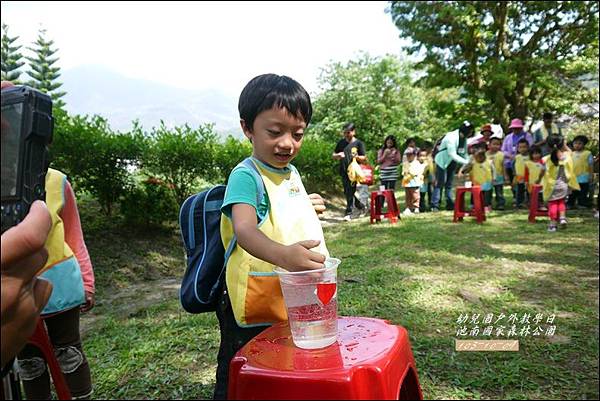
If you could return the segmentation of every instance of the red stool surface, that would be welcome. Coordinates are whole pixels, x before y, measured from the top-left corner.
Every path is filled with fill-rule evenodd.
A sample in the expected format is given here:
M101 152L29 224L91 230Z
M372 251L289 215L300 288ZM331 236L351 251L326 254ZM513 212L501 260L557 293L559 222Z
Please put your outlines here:
M287 322L277 324L266 330L248 343L238 352L231 362L229 380L228 399L422 399L415 364L406 329L400 326L391 325L380 319L354 317L340 317L338 321L338 341L328 347L315 350L300 349L293 344L289 327Z

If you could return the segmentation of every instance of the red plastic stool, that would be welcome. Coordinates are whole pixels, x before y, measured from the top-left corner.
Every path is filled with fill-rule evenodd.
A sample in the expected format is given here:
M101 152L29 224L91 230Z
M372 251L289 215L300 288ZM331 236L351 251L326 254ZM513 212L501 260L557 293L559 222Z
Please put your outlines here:
M396 200L394 194L393 190L388 189L383 191L375 191L371 192L370 218L370 222L372 225L374 221L381 221L382 218L388 218L392 223L396 223L399 217L399 212ZM387 203L387 213L382 213L383 202L378 202L376 198L383 195L385 203Z
M484 196L480 186L473 186L469 188L465 187L457 187L456 198L454 209L454 215L453 222L462 221L464 216L472 216L476 218L477 223L483 223L486 219L484 205ZM464 205L464 200L466 192L470 192L473 198L473 208L471 212L466 212Z
M277 324L266 330L246 344L233 358L230 367L228 399L394 399L423 399L416 368L406 329L400 326L391 325L385 320L356 317L339 317L338 322L338 341L329 347L313 350L300 349L293 344L289 327L287 322Z
M68 400L72 399L71 394L59 364L56 358L53 347L48 336L46 327L41 317L38 321L33 335L29 338L28 343L37 347L43 354L48 366L56 391L58 398L62 400Z
M542 185L534 184L532 188L530 196L529 215L528 219L530 223L536 223L536 217L548 217L548 211L539 210L540 206L539 201L539 194L542 190Z

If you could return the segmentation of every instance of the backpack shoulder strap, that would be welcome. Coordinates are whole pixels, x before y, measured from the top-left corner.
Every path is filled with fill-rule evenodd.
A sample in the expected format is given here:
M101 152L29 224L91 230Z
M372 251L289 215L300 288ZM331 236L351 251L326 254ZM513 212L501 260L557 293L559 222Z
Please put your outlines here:
M255 164L249 156L241 162L238 166L242 166L247 168L251 172L254 177L257 184L257 207L262 202L265 192L264 182L263 181L257 166ZM225 253L224 258L224 267L226 266L229 258L234 249L237 244L237 237L234 232L233 237L228 246ZM259 227L268 216L267 213L264 217L263 215L258 223Z
M247 168L251 172L255 179L257 183L257 206L260 204L264 196L265 189L263 180L258 168L249 156L241 162L241 165Z

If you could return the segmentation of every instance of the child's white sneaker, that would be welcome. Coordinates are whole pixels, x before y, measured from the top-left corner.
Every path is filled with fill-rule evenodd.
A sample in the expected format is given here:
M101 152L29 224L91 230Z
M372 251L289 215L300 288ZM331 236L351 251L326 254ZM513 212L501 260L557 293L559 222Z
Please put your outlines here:
M551 223L548 227L548 232L555 232L557 231L557 227L555 223Z
M343 219L345 221L351 221L351 215L345 215Z
M413 214L411 210L408 208L406 208L403 212L402 214L408 216L408 215L412 215Z
M415 214L419 214L420 212L421 211L417 208L411 213Z
M561 229L563 229L567 228L567 219L563 217L559 219L559 225Z
M599 219L599 212L597 209L594 214L594 217L597 219Z

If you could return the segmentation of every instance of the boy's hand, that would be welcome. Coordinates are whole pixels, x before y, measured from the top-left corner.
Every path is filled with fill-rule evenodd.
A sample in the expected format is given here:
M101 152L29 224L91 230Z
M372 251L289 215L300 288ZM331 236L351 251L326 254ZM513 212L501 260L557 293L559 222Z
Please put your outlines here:
M321 194L313 193L308 195L310 196L309 197L313 206L313 207L317 214L322 214L326 209L326 205L325 207L324 199L319 195Z
M464 175L465 174L461 171L459 171L457 175L459 177L457 178L462 178Z
M306 241L301 241L286 247L287 248L283 258L281 267L289 271L301 271L319 269L324 268L325 256L316 252L310 251L310 249L317 247L321 241L317 240L304 240Z
M94 307L95 303L95 297L94 293L87 291L85 291L85 304L81 306L81 312L84 313L89 311Z

